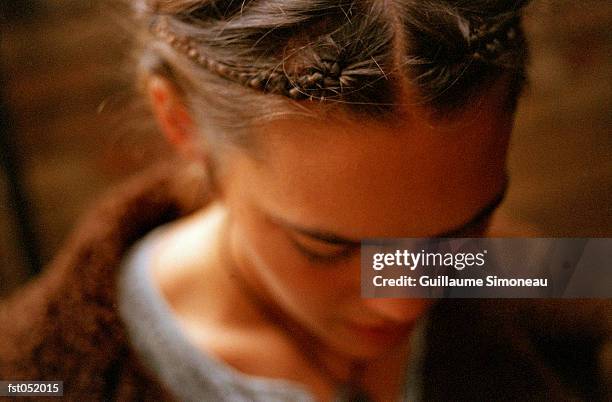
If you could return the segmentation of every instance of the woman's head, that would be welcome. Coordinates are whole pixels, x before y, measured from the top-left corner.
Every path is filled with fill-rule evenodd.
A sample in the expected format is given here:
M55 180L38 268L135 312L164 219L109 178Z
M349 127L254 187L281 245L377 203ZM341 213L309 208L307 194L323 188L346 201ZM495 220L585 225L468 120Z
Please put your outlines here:
M330 1L326 0L139 0L137 6L142 23L143 75L158 74L169 78L182 92L188 107L199 125L215 130L215 135L248 141L248 127L253 123L287 114L315 112L310 115L316 118L343 111L354 117L393 121L397 105L427 106L430 112L439 116L449 116L474 102L482 90L504 74L511 77L507 94L508 106L512 108L523 81L526 56L526 47L520 24L520 12L527 0L387 1L357 0ZM315 101L295 103L288 99ZM266 92L277 96L262 96Z
M228 209L231 251L244 276L256 287L337 350L355 356L373 356L387 349L393 338L374 335L363 326L407 328L426 310L427 302L416 300L369 300L360 298L358 241L363 238L483 234L491 204L500 198L506 186L505 161L515 101L524 77L526 52L518 15L524 2L490 1L216 1L167 1L150 1L141 10L152 30L146 34L145 58L154 107L166 132L180 144L200 149L196 134L205 136L204 151L223 173L218 179L220 199Z

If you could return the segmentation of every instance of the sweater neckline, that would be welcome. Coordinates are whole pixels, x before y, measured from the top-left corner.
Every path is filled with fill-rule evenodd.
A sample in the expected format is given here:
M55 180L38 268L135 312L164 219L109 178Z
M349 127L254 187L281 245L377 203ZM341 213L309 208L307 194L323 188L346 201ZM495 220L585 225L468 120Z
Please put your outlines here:
M133 245L123 259L118 279L118 299L119 315L127 330L128 340L142 361L175 396L184 401L216 400L223 401L285 401L308 402L317 400L302 384L286 379L278 379L248 374L242 372L210 353L204 353L189 340L181 329L177 318L153 281L151 272L153 252L167 227L161 226L151 232ZM425 325L421 322L411 336L411 354L404 382L404 390L402 400L418 401L420 370Z

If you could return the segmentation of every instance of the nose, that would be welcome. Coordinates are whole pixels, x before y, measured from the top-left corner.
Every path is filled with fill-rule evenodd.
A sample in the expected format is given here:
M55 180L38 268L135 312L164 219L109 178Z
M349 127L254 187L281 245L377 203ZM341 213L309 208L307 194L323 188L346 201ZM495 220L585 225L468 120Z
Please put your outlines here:
M375 315L379 319L401 325L410 323L417 319L424 314L432 303L431 299L422 299L378 298L376 299L361 299L366 309L371 315Z
M433 303L433 299L403 298L362 298L358 296L360 299L360 303L363 308L363 313L369 316L373 322L377 320L399 325L412 323L426 312ZM354 295L360 295L361 289L361 258L358 256L348 264L348 272L344 271L344 279L349 286L348 288Z

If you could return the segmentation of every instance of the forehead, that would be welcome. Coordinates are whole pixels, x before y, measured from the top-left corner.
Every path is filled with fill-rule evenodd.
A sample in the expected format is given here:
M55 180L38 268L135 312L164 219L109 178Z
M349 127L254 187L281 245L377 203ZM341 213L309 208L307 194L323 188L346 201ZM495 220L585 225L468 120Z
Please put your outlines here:
M313 119L297 118L273 121L257 128L256 137L261 140L262 160L243 157L239 161L244 191L250 200L266 211L301 225L333 231L351 238L425 236L446 231L462 224L494 197L503 187L506 145L510 128L509 123L482 109L479 113L446 123L435 123L406 114L391 127L370 121L358 122L346 120L324 121Z

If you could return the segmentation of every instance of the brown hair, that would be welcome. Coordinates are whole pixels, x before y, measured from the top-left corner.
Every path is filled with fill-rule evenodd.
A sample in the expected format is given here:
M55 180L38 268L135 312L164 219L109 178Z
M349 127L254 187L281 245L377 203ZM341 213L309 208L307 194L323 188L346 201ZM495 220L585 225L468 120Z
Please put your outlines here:
M171 78L184 93L191 108L203 112L202 124L212 125L217 132L234 135L252 122L314 106L321 110L341 108L384 120L400 101L398 88L405 82L417 89L417 98L407 101L426 105L439 114L447 114L465 107L481 89L504 74L510 74L512 83L508 96L508 105L513 108L524 81L527 49L520 22L521 12L528 0L392 0L386 1L350 0L139 0L135 7L142 25L142 66L146 73L154 72ZM287 98L295 100L304 102L287 102Z

